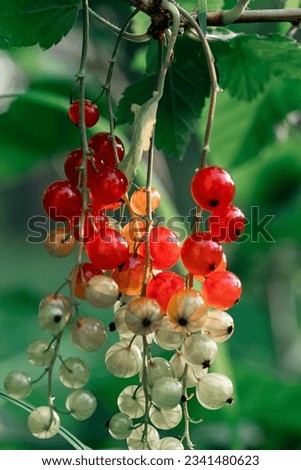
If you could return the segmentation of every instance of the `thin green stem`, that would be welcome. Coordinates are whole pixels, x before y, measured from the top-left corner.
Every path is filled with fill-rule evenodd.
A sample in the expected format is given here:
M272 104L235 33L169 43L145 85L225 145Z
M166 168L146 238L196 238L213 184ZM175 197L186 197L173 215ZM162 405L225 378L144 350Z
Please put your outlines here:
M144 430L143 434L148 447L150 448L149 444L148 443L148 435L149 413L149 408L150 404L149 401L148 384L147 363L148 351L149 347L145 336L143 336L143 362L142 381L142 385L144 393L145 401L144 425Z
M227 25L235 22L241 15L246 9L251 0L238 0L235 6L231 9L226 11L222 11L221 15L221 19L222 25Z
M140 43L146 42L150 40L150 36L147 33L143 34L136 34L130 33L124 30L122 33L122 28L120 28L113 24L96 13L93 9L89 8L89 11L90 15L94 17L95 19L108 28L113 32L118 35L122 34L123 38L129 41Z
M183 396L185 397L185 401L182 403L184 419L184 432L182 438L182 440L186 440L187 447L191 450L195 447L191 440L190 435L190 425L191 419L189 415L188 405L187 394L187 384L186 386L187 381L188 365L186 362L185 366L182 379L183 389Z

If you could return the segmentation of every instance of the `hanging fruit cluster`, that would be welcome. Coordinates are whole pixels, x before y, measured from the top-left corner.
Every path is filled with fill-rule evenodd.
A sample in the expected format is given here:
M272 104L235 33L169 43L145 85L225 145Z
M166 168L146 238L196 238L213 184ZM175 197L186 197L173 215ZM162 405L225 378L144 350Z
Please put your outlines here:
M70 271L67 282L70 292L68 296L62 295L59 290L46 296L39 305L38 322L41 329L52 336L50 340L37 340L28 347L28 361L44 371L35 381L28 374L15 370L5 377L5 392L16 399L28 397L34 383L46 376L48 383L48 404L34 409L29 415L28 426L33 435L39 438L47 438L56 434L60 427L60 414L56 407L52 381L55 363L60 362L59 379L66 388L74 390L66 397L65 408L76 420L84 420L90 417L96 409L97 399L85 388L90 376L89 366L77 356L63 358L61 351L61 341L67 330L76 349L87 352L97 352L105 343L109 331L118 331L118 340L105 352L105 364L108 371L118 378L133 378L133 384L126 387L117 398L118 412L108 422L109 433L117 440L127 439L128 449L180 449L193 447L189 433L189 426L193 422L189 414L189 402L193 395L204 408L214 410L232 402L233 385L230 379L221 373L208 372L218 352L218 344L230 338L234 330L233 318L226 312L240 299L242 287L238 277L227 269L227 263L222 244L236 241L244 230L245 219L240 209L232 205L235 189L230 175L223 168L203 165L192 178L191 192L198 209L210 211L208 230L199 230L199 222L196 218L192 233L183 241L166 226L155 224L155 212L160 205L160 194L151 184L151 167L153 155L153 138L149 148L149 168L145 187L132 189L131 182L119 166L125 156L124 145L111 128L110 132L98 132L85 142L85 130L98 122L100 114L96 104L83 98L83 86L80 100L72 102L68 117L81 129L81 148L73 150L67 156L64 167L66 180L52 182L44 192L43 206L47 215L55 222L64 222L64 226L50 232L45 243L47 251L54 257L65 257L78 247L77 262ZM80 316L80 301L85 301L97 309L115 308L112 317ZM120 208L128 212L129 220L122 225L107 214ZM172 56L172 41L160 73L162 93L166 72ZM166 430L172 429L184 421L181 439L166 436ZM167 1L161 3L175 15L175 7ZM162 351L163 357L153 355L153 345ZM178 268L182 264L187 272L182 276ZM202 287L194 288L194 280ZM158 433L164 429L164 438ZM175 41L177 30L173 35Z

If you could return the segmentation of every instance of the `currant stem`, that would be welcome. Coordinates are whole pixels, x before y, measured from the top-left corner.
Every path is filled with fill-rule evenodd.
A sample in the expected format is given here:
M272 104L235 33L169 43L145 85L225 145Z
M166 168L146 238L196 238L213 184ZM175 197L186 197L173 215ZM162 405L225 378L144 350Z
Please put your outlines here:
M147 341L146 336L143 336L143 363L142 384L144 393L145 401L144 425L144 432L143 434L145 438L145 442L147 443L148 448L150 448L149 444L148 443L148 434L149 414L149 410L150 402L149 404L148 385L147 365L148 351L149 347Z
M190 450L194 450L194 445L191 440L190 435L190 427L191 419L189 415L188 405L188 401L186 400L182 403L183 409L184 418L185 426L184 433L182 437L182 440L186 439L187 446ZM185 364L185 366L182 379L183 387L183 396L187 397L187 385L186 387L188 368L188 364Z
M222 25L227 25L233 23L238 20L238 19L241 15L246 9L251 0L238 0L236 5L231 9L226 11L222 11L221 15L221 19Z

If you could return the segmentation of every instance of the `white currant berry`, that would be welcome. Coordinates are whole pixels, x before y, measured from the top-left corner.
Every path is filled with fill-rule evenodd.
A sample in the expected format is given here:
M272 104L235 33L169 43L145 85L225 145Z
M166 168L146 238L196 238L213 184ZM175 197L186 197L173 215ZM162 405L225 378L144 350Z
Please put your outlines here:
M200 379L196 387L196 395L197 399L202 406L207 409L212 410L218 409L223 407L226 403L231 404L233 401L232 395L233 391L233 385L230 379L226 376L222 374L218 373L209 373Z
M169 321L167 316L164 316L162 323L159 329L155 332L154 341L162 348L166 350L174 350L180 347L186 337L184 333L175 331L175 330L171 325Z
M154 383L151 394L154 405L160 408L167 409L171 409L176 407L179 403L181 399L183 391L182 384L175 378L168 377L166 378L161 378Z
M70 299L61 295L50 294L40 302L39 309L38 318L39 326L44 330L52 335L56 335L62 331L66 325L69 320L72 313L72 308Z
M119 307L116 311L114 315L114 321L115 327L120 336L124 339L130 339L132 338L134 334L128 327L125 320L125 315L127 307L127 304L124 305Z
M82 359L75 357L68 357L61 365L59 371L59 378L62 384L67 387L76 389L80 388L88 382L90 375L90 371L86 363Z
M67 396L66 403L66 407L70 412L73 417L78 420L81 421L88 419L94 412L96 408L97 404L96 399L90 391L86 390L76 390Z
M198 380L202 377L207 373L208 369L201 366L195 366L187 363L182 353L181 352L177 352L171 357L170 362L174 369L176 376L179 380L182 379L186 368L187 372L186 373L186 385L188 388L195 387L198 382Z
M161 439L160 439L155 448L157 450L184 450L184 447L181 441L173 437L165 437Z
M108 370L111 374L117 377L125 378L134 376L141 370L142 364L142 355L140 349L134 344L129 345L129 341L122 341L116 343L109 348L106 353L105 358L105 363Z
M150 408L149 413L150 419L152 423L155 427L159 429L166 430L171 429L177 426L180 422L182 418L182 408L179 403L174 409L168 409L158 408L152 405Z
M142 425L137 428L133 430L127 441L128 448L131 450L151 450L155 448L160 438L158 431L151 425L147 425L147 434L145 431L145 427L146 426Z
M121 440L126 439L131 435L133 428L132 430L133 424L132 420L127 413L119 413L117 414L116 414L110 419L109 424L109 432L114 439Z
M28 359L30 363L38 367L47 367L51 363L53 356L54 348L54 344L49 342L48 340L37 340L29 345L27 352Z
M134 419L139 418L143 416L145 412L145 397L143 387L135 385L130 385L121 392L118 397L117 402L119 409L122 413L126 413L129 417Z
M107 338L107 332L105 326L101 321L94 317L79 317L73 326L70 332L71 338L73 343L79 350L87 352L93 352L98 350L102 347L105 342Z
M57 413L48 406L40 406L35 409L29 414L28 421L28 427L30 431L35 437L43 439L52 437L58 433L60 426L60 419Z
M10 396L18 399L27 397L32 392L31 377L27 373L20 371L16 370L11 372L5 377L4 384L4 388L6 393Z
M170 362L165 359L161 357L155 357L153 358L147 362L147 374L148 384L149 386L153 386L156 381L161 378L166 377L175 377L175 373L172 366ZM142 371L140 374L142 379Z
M133 300L128 304L125 315L125 320L128 327L135 335L141 335L145 336L156 331L161 325L164 316L162 311L159 305L155 300L145 297L138 297Z
M233 319L227 312L219 310L211 310L204 316L204 320L202 328L203 333L209 336L216 342L223 342L229 339L232 335L234 331L234 323Z
M119 294L118 285L113 279L108 276L102 275L96 275L91 278L88 283L86 287L86 298L89 303L93 306L98 308L105 309L114 305L118 298Z
M169 301L167 309L167 315L170 323L176 332L190 333L196 332L201 330L203 317L210 307L208 306L199 292L192 289L185 289L174 294Z
M215 358L217 354L217 346L215 342L209 337L201 333L197 333L187 337L184 342L182 346L182 352L184 357L187 362L193 365L200 365L204 368L209 368Z

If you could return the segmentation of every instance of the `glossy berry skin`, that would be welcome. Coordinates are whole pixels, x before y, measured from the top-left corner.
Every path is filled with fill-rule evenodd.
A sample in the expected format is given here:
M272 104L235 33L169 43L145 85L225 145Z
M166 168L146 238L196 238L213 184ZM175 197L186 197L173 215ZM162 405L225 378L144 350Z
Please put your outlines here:
M216 269L222 258L223 251L219 243L212 241L211 233L202 232L198 232L186 238L181 250L181 259L186 269L192 274L206 276Z
M107 270L112 270L122 265L128 261L129 257L129 249L124 237L114 229L106 228L100 230L93 240L88 241L86 245L86 252L91 262L100 269Z
M75 296L80 299L85 300L86 298L85 292L86 288L86 286L92 277L103 274L103 271L99 269L91 263L86 262L82 264L77 272L75 284ZM70 273L71 278L72 277L74 270Z
M105 227L108 219L103 209L98 209L89 204L88 209L85 218L84 227L83 242L86 243L92 239L96 236L98 230ZM78 223L79 225L80 219L73 221L77 224L73 229L73 233L75 240L80 241L81 236Z
M100 132L91 137L88 142L88 147L94 151L97 158L101 161L103 165L110 167L115 167L116 165L112 141L111 138L110 133L104 132ZM124 146L121 140L115 135L116 148L119 161L123 160L125 152Z
M147 285L146 296L151 298L157 301L161 307L164 312L166 312L169 300L175 293L180 291L185 288L185 284L184 280L181 276L176 273L172 272L163 272L156 275Z
M205 279L202 290L202 294L206 302L212 307L216 309L222 310L226 310L230 308L239 301L242 291L242 287L241 283L239 279L233 272L227 271L216 271L212 273Z
M143 283L145 267L145 258L138 255L132 255L124 265L119 267L114 270L112 274L112 278L118 285L120 292L127 295L137 295L141 293Z
M215 271L225 271L227 267L227 259L225 254L223 251L222 257L220 262L216 268ZM205 280L205 277L201 275L195 275L194 278L199 281L202 282L206 281Z
M133 211L138 215L147 215L147 193L145 187L141 187L133 192L130 200L130 204ZM159 193L156 189L152 187L150 191L150 200L151 212L153 212L159 207L160 203L161 197Z
M100 116L99 110L96 104L94 104L89 100L85 100L84 105L84 110L85 124L87 128L93 127L98 121ZM69 109L69 116L72 122L78 126L79 126L80 122L80 105L79 100L75 100L71 105Z
M43 207L50 218L57 221L67 221L71 222L75 218L80 216L82 207L82 199L81 194L75 186L68 181L55 181L46 188L43 197Z
M191 185L191 191L193 198L198 205L207 210L211 211L217 209L217 208L226 206L230 204L234 197L235 189L234 183L230 175L222 168L215 166L211 166L199 170L193 177Z
M215 241L227 243L234 242L240 237L244 230L246 224L246 220L244 215L240 209L235 206L231 205L221 209L212 213L208 221L209 225L209 229L212 235L212 237Z
M82 164L82 149L76 149L69 153L66 159L64 164L64 168L65 174L68 180L75 186L81 186L82 182L79 168L81 168ZM87 156L87 181L88 185L92 177L96 172L95 168L96 169L102 168L102 164L98 159L93 156ZM93 158L93 164L91 159L91 158Z
M121 234L125 237L130 249L130 251L134 251L136 245L142 241L146 234L147 230L147 225L145 220L141 219L138 217L133 217L127 224L123 226Z
M150 255L152 261L152 265L153 269L157 269L162 270L167 269L175 265L179 259L181 250L180 243L179 239L175 233L165 227L160 226L152 229L149 237ZM145 242L139 246L138 253L145 257L146 255L146 246Z
M127 191L128 187L128 181L125 175L122 171L117 168L111 168L103 167L99 172L94 174L90 181L90 192L94 202L96 200L97 206L117 203Z

